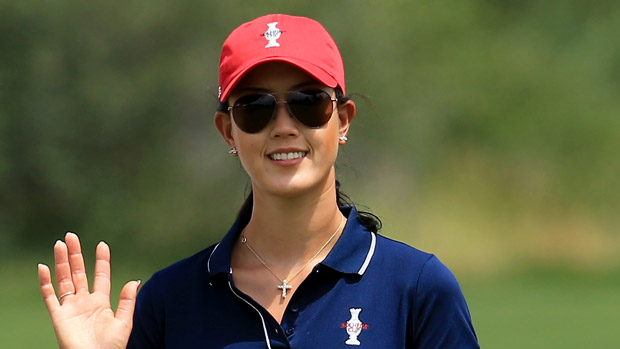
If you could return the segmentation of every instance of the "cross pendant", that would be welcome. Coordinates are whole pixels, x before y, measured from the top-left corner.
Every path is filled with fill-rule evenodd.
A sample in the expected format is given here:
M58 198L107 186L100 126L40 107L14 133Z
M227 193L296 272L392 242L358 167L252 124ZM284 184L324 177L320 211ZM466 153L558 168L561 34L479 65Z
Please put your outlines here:
M281 297L284 298L285 298L287 294L287 290L288 290L292 288L292 286L287 284L287 280L283 280L282 285L279 285L276 287L282 291Z

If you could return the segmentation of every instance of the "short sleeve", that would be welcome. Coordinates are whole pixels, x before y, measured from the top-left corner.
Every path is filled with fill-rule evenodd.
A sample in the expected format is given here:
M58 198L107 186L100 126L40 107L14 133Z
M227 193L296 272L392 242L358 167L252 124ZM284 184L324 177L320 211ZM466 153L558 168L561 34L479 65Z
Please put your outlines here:
M479 348L477 338L473 327L469 310L459 285L451 271L434 256L431 256L424 265L420 273L416 291L416 300L414 304L415 323L414 328L414 342L416 348Z
M164 319L161 315L156 317L157 313L163 312L161 302L154 301L154 293L155 289L152 280L149 280L142 288L139 293L134 314L133 325L132 331L127 348L129 349L158 348L164 348L164 329L160 319Z

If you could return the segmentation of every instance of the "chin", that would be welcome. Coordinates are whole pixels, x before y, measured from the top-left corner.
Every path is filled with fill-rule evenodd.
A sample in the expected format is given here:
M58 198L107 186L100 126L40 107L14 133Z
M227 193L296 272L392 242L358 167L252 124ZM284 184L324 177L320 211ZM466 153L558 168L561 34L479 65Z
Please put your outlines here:
M312 192L315 187L306 183L288 183L285 185L280 185L273 187L272 193L282 197L293 198L301 196L308 193Z
M307 178L290 178L283 181L273 182L268 185L268 190L272 193L279 196L289 198L293 198L316 192L319 196L325 189L326 185L326 181L322 180L322 181L311 180Z

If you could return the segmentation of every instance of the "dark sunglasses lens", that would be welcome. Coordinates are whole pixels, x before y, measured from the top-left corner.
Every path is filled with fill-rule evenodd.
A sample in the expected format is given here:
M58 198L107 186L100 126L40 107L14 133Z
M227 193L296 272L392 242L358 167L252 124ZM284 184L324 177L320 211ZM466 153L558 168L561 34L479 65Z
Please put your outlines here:
M272 95L266 94L254 94L240 97L233 106L232 115L237 126L243 131L247 133L256 133L262 130L269 122L272 118L276 103L275 99Z
M330 96L327 92L318 90L319 91L303 91L291 92L288 97L287 101L291 112L297 120L306 126L315 128L325 125L329 120L333 112L333 103Z

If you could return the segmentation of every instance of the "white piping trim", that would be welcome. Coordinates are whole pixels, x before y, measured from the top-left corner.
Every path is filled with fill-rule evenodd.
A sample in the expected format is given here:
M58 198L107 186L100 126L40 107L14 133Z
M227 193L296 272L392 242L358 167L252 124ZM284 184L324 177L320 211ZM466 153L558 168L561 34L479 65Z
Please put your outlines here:
M271 349L269 335L268 337L268 333L264 319L264 318L260 311L249 302L245 299L237 294L234 290L230 282L228 280L228 284L231 291L236 297L240 299L254 309L259 315L260 316L264 332L266 343L268 349Z
M357 271L358 275L363 275L368 267L369 264L374 254L374 253L376 246L376 236L374 232L371 232L371 243L369 251L363 264L358 272Z
M219 247L220 243L218 243L214 248L211 253L208 259L207 264L208 271L210 274L210 261L213 254L218 247Z

